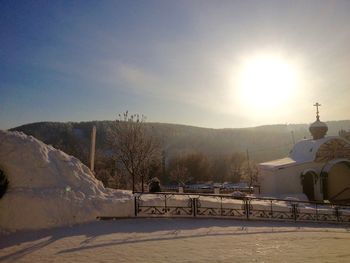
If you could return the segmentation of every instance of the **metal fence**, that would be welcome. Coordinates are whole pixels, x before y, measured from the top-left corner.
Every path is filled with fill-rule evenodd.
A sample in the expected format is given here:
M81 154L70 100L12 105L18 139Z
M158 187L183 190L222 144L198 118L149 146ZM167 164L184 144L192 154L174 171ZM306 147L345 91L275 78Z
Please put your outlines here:
M135 217L181 217L226 218L253 220L280 220L284 221L317 222L350 223L350 205L340 205L324 203L264 198L255 198L251 197L235 198L234 196L226 195L178 193L135 193Z

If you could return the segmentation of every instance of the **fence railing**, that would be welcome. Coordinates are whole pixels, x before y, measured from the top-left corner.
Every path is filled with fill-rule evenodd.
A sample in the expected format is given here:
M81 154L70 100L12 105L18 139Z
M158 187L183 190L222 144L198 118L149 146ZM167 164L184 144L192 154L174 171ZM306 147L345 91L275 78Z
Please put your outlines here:
M344 223L350 223L350 205L341 205L293 200L275 199L267 198L245 197L239 198L228 195L202 194L180 193L135 193L134 202L135 200L135 217L204 217L231 218L251 220L269 220L325 222Z

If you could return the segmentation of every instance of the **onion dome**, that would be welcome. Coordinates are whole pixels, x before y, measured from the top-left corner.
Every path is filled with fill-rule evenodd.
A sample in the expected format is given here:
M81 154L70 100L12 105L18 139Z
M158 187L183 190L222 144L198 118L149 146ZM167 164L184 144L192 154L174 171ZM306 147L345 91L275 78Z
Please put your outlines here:
M318 107L321 106L319 103L315 103L317 104L313 105L317 107L316 121L311 124L309 128L309 130L312 135L314 140L316 140L324 138L328 130L328 127L326 123L320 121L319 110L318 112Z
M312 135L314 140L318 140L319 139L324 138L328 130L328 127L326 123L322 122L319 119L310 125L309 130Z

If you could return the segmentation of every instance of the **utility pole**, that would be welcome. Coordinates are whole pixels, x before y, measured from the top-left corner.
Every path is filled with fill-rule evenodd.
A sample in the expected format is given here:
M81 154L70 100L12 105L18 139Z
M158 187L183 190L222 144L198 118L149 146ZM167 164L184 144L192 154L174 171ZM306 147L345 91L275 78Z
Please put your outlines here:
M96 138L96 126L94 125L92 129L91 136L91 140L90 157L90 169L93 173L94 172L94 168L95 154Z
M166 170L166 153L164 149L162 152L162 174L163 178L165 178Z
M294 132L292 129L291 133L293 144L294 145L295 145L295 141Z
M250 165L250 161L249 152L247 148L246 152L247 158L248 171L249 181L249 189L252 185L252 179Z

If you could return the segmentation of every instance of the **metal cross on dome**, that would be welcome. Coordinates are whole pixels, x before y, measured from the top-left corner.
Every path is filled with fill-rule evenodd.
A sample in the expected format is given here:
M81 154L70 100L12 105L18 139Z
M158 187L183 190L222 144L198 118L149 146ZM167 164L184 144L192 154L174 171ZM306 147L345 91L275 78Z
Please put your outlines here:
M317 102L312 106L315 106L317 110L316 115L317 120L319 120L319 107L322 105Z

